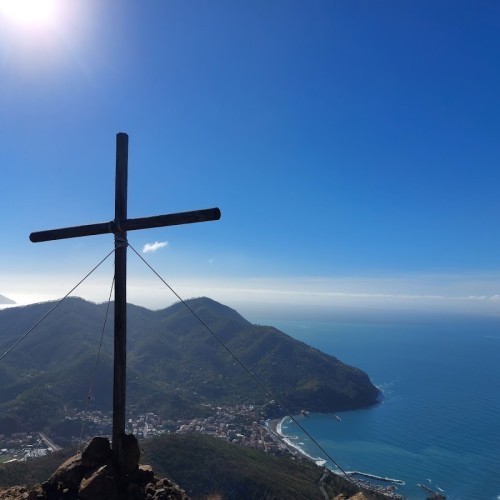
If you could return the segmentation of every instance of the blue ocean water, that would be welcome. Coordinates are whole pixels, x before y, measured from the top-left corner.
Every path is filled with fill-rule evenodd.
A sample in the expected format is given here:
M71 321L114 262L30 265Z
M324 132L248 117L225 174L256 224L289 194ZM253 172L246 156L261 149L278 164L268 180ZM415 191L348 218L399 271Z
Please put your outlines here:
M398 320L381 323L266 321L288 334L367 372L373 382L383 390L384 399L380 405L370 409L339 413L340 421L332 415L316 414L301 418L300 422L345 470L355 470L404 480L406 484L398 487L398 492L411 499L425 499L427 494L416 483L422 483L437 491L441 489L448 499L500 499L500 320L447 317L438 317L409 322ZM283 433L293 436L294 443L311 456L320 457L320 451L292 422L284 421Z

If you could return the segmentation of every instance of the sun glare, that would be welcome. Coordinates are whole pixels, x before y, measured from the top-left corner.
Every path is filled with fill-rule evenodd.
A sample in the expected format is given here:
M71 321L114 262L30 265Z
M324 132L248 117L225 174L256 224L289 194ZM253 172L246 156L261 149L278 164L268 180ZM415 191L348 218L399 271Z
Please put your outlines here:
M0 0L0 14L8 23L26 27L36 27L40 28L51 27L55 20L57 11L56 6L56 0Z

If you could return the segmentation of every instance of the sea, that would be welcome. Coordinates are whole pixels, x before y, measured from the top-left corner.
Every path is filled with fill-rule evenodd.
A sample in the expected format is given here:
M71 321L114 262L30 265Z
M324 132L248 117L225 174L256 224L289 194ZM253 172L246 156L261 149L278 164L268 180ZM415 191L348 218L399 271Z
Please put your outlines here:
M383 393L382 403L368 409L327 414L312 414L297 417L299 422L343 470L361 472L403 481L404 485L396 484L397 492L410 499L425 499L428 495L421 484L451 499L500 499L500 318L438 316L432 317L368 321L298 321L258 320L262 324L270 324L293 337L364 370ZM282 424L282 431L296 447L333 470L339 470L288 417Z

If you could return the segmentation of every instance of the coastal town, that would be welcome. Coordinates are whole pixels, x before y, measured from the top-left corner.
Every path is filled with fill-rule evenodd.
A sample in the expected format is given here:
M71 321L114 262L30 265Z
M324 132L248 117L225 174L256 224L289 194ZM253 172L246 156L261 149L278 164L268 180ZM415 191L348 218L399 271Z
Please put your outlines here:
M8 436L0 433L0 463L11 463L17 461L24 461L29 459L42 457L48 454L61 449L61 447L56 444L42 432L26 433L28 432L14 433Z
M132 433L139 439L144 439L167 433L187 434L192 433L199 433L223 439L229 442L259 449L267 453L279 454L290 451L288 446L272 431L268 421L263 419L259 408L252 405L241 404L227 407L207 405L208 416L189 419L167 420L152 412L130 411L125 432ZM94 412L78 412L73 416L66 419L84 423L84 432L79 435L72 435L70 439L73 446L78 446L80 439L86 440L95 435L111 435L112 418L110 413L96 411Z
M186 434L198 433L215 437L233 443L254 448L270 454L289 454L298 459L304 458L311 459L290 443L281 432L282 419L271 420L263 419L260 408L242 404L228 407L216 406L208 406L209 416L189 419L173 420L166 420L153 412L130 411L126 431L135 435L139 440L161 435L167 433ZM10 436L0 435L0 463L10 463L16 461L24 461L41 457L67 446L79 448L95 435L110 436L112 427L112 416L110 412L94 411L75 411L72 415L66 417L66 427L80 432L64 436L53 435L49 438L44 432L28 433L24 432L14 433ZM364 474L355 472L351 480L357 483L361 488L379 492L391 499L403 499L395 491L394 485L378 485L356 476ZM388 478L377 478L383 480Z
M152 412L143 412L131 413L127 422L126 431L133 434L139 439L144 439L167 433L185 434L190 433L201 433L223 439L229 442L257 448L267 453L279 454L289 451L287 447L268 427L263 420L258 421L253 420L258 413L253 405L239 405L232 407L211 407L213 414L209 417L178 420L166 420ZM8 436L0 434L0 463L21 461L46 455L61 448L70 446L77 447L95 435L110 436L112 427L112 416L110 412L94 411L75 411L73 415L66 417L66 427L75 431L70 435L54 435L51 440L42 432L18 432Z

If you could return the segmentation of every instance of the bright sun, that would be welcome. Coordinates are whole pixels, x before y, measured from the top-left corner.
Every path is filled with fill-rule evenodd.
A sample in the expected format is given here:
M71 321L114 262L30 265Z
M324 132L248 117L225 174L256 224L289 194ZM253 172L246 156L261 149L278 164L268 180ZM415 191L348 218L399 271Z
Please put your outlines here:
M56 0L0 0L0 16L4 17L6 21L20 26L29 27L40 27L38 28L50 27L54 23L56 16Z

